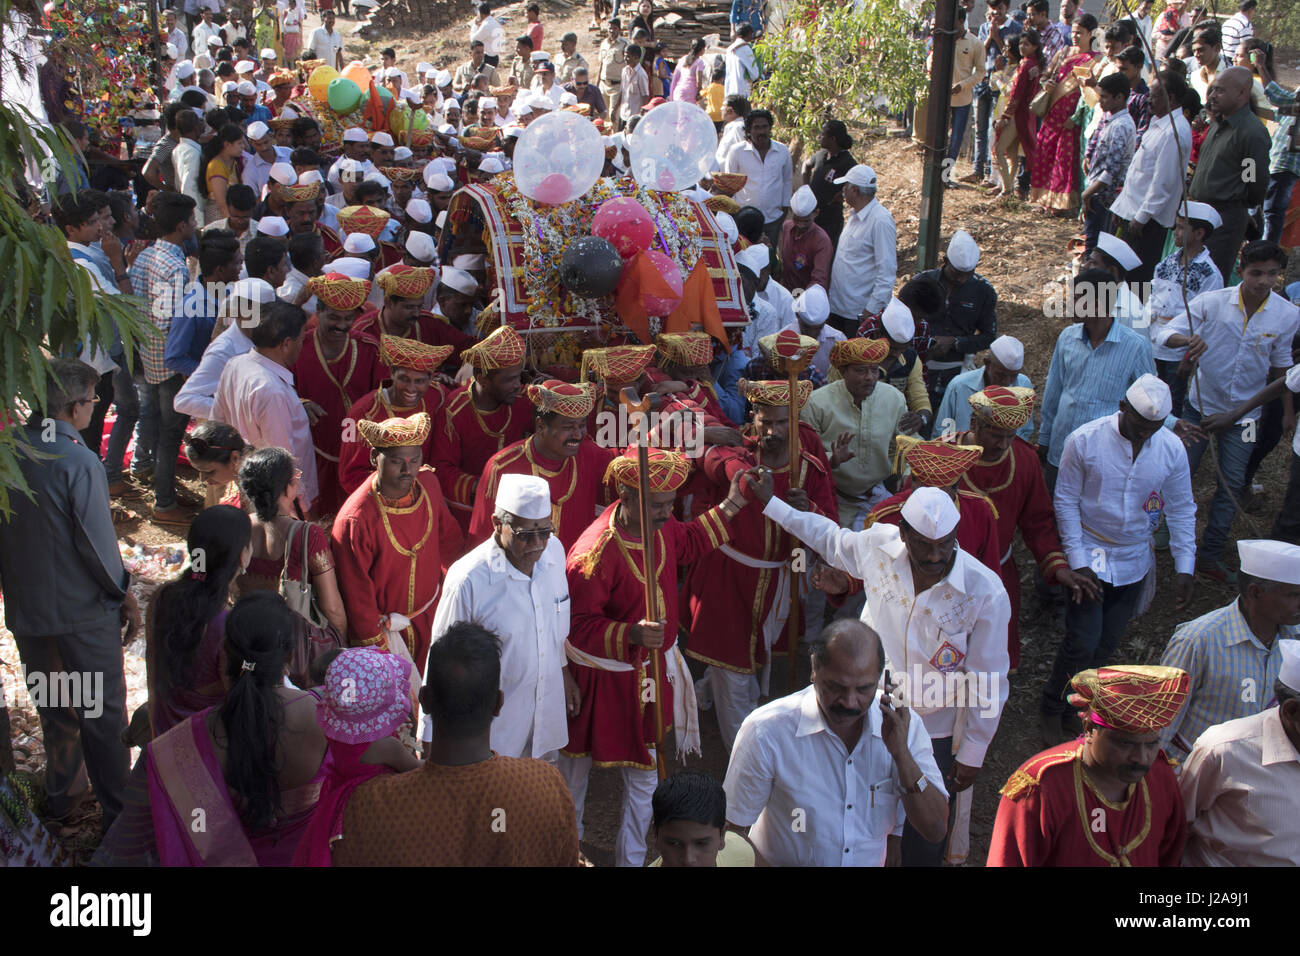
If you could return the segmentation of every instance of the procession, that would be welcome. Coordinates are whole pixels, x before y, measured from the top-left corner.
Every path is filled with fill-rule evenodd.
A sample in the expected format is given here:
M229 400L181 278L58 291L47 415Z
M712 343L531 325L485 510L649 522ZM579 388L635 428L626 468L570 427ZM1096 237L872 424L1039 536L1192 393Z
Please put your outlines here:
M470 3L465 0L50 1L42 6L0 0L0 165L0 376L8 392L0 450L0 865L81 871L135 867L1286 867L1300 864L1300 155L1300 12L1277 0L1197 6L1186 0L927 0Z

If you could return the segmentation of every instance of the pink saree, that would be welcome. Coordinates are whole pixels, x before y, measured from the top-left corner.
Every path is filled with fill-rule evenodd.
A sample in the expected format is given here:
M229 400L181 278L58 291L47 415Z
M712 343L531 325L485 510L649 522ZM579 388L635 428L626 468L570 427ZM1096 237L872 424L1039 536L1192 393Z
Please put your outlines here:
M391 767L381 764L365 764L360 761L372 742L368 741L352 744L330 739L325 764L330 768L321 787L320 797L292 860L294 866L328 867L332 865L331 844L334 838L341 834L344 811L351 794L363 783L381 774L395 772Z
M1100 54L1094 52L1063 56L1063 61L1054 72L1050 103L1037 136L1031 168L1031 184L1030 201L1058 210L1069 210L1079 203L1079 158L1080 136L1078 128L1066 125L1076 108L1080 97L1080 82L1073 72L1075 67L1087 65Z
M194 715L148 744L148 789L158 860L165 866L289 866L317 801L326 763L309 783L282 793L283 816L272 829L248 833L226 783L206 727L207 709Z

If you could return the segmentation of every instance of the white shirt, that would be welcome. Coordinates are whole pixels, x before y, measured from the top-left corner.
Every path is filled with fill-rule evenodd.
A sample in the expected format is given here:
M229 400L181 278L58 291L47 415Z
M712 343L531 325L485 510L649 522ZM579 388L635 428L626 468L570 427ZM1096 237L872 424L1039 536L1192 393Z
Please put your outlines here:
M1286 386L1292 393L1300 393L1300 364L1292 367L1287 373L1285 378L1286 382ZM1300 456L1300 429L1297 429L1293 438L1293 451L1296 456Z
M207 345L197 368L185 381L173 402L175 411L199 419L213 419L213 401L222 372L231 359L249 352L253 347L252 343L235 321Z
M166 42L175 46L178 53L178 61L186 59L189 51L189 43L184 30L179 25L170 32ZM207 52L205 48L202 52Z
M1111 212L1120 219L1146 223L1154 219L1161 226L1172 227L1181 198L1184 176L1191 153L1191 130L1180 109L1163 117L1153 116L1130 162L1123 188L1111 206Z
M1145 324L1145 309L1141 300L1131 289L1127 283L1121 283L1118 288L1112 310L1112 317L1121 324L1131 329L1136 328L1141 329Z
M855 319L864 311L874 315L882 312L889 301L897 276L897 235L895 223L889 212L874 198L860 210L847 216L833 260L828 298L832 314Z
M314 29L309 38L306 48L314 50L318 59L324 60L326 65L334 67L336 61L335 56L343 50L343 39L340 33L336 31L332 33L326 31L325 26Z
M211 419L234 426L247 442L258 448L281 447L291 451L302 474L300 502L306 512L319 494L317 472L309 418L293 385L293 372L254 350L230 359L221 373L214 398Z
M195 52L199 54L206 54L209 50L208 39L212 37L220 38L220 27L214 23L205 23L201 21L193 28L192 35Z
M1188 821L1188 837L1182 865L1231 867L1300 866L1300 817L1296 812L1296 795L1300 790L1300 756L1282 726L1279 709L1274 706L1265 711L1210 727L1198 738L1179 778Z
M447 572L432 629L434 643L456 622L473 622L495 633L502 641L500 688L504 695L501 712L492 722L490 736L491 749L505 757L540 757L567 745L568 733L563 675L566 659L564 647L570 626L570 606L563 545L552 535L530 578L515 568L492 536L456 561Z
M1187 455L1180 440L1168 429L1161 429L1148 439L1134 460L1131 443L1119 433L1120 412L1084 424L1067 437L1061 456L1054 497L1057 524L1066 558L1072 570L1089 566L1100 580L1118 587L1142 580L1154 565L1150 541L1163 513L1170 533L1170 546L1177 573L1194 572L1196 507L1192 492Z
M957 546L952 570L937 584L916 595L910 559L897 527L881 523L859 532L841 528L836 521L810 512L799 512L774 495L762 513L806 543L828 563L864 581L866 600L860 619L880 635L894 680L901 677L905 703L920 716L931 739L954 738L960 710L964 715L964 731L954 743L954 759L969 767L981 767L1009 693L1008 627L1011 605L1000 576Z
M747 177L746 185L732 197L741 206L753 205L763 212L765 223L771 223L780 219L791 198L792 160L788 148L783 144L773 140L766 154L762 157L752 143L744 140L730 148L724 160L723 170L730 173L744 173Z
M207 201L200 191L199 184L203 177L203 164L201 147L194 141L183 137L172 152L171 158L176 177L177 190L195 200L196 227L202 229L205 224L204 214Z
M745 137L743 125L744 121L738 118L725 124L715 154L717 168L721 171L722 165L731 149L736 145L745 141Z
M758 341L766 336L780 332L781 323L773 307L766 301L756 296L753 304L756 317L751 319L742 331L740 350L747 355L747 361L751 361L759 355Z
M748 43L738 40L724 53L725 76L724 81L724 92L725 96L736 95L748 97L753 82L759 78L760 73L753 47Z
M531 91L536 95L546 96L554 104L554 108L558 109L561 97L564 91L561 85L557 82L553 82L549 91L544 89L540 77L534 77L531 86Z
M479 40L484 43L484 55L489 57L494 56L499 56L504 40L504 31L500 22L495 17L488 15L480 24L470 26L470 45Z
M844 334L827 323L823 323L815 337L819 343L819 348L813 358L812 365L824 375L829 374L829 354L835 343L847 339ZM789 329L803 335L809 335L799 325L797 321L784 327L782 331Z
M291 303L311 278L296 268L291 266L284 283L276 291L277 298ZM309 296L301 306L309 315L317 312L318 304L315 296Z
M1264 305L1247 320L1242 303L1240 285L1200 295L1155 334L1155 343L1162 346L1174 334L1189 336L1189 312L1195 333L1208 345L1188 386L1187 399L1203 416L1232 410L1266 386L1269 368L1287 369L1291 366L1291 342L1300 326L1300 309L1272 291ZM1262 411L1257 408L1242 419L1258 418Z
M272 165L277 162L288 164L292 150L286 147L273 146L275 157L272 161L265 160L258 154L254 152L243 152L244 167L241 177L242 184L252 187L256 197L260 200L263 196L263 192L269 180Z
M757 296L770 304L781 324L782 328L796 321L793 303L793 296L786 288L774 279L770 278L765 288L757 293Z
M851 754L842 739L827 727L813 687L809 687L768 703L746 716L736 738L724 783L727 800L727 821L739 826L751 826L749 837L766 862L776 866L884 866L889 835L901 835L906 816L902 796L916 781L900 781L897 767L881 737L880 690L865 715L866 725ZM923 722L912 717L908 720L907 741L909 751L930 786L947 795Z

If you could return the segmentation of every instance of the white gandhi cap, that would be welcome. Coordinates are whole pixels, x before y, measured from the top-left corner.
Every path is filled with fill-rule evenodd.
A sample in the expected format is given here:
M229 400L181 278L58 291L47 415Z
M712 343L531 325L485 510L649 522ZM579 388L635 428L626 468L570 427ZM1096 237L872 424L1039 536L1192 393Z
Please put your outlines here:
M1244 539L1237 542L1241 573L1268 581L1300 585L1300 545L1269 539Z
M414 258L424 263L432 263L436 257L436 250L433 240L427 233L416 231L411 231L406 238L405 245L406 251Z
M1125 396L1127 402L1138 415L1150 421L1163 421L1169 414L1172 408L1172 398L1169 386L1152 373L1146 373L1138 378L1128 389Z
M1290 689L1300 694L1300 640L1285 639L1278 641L1278 645L1282 658L1277 680Z
M376 245L373 238L365 233L359 232L355 232L347 235L343 245L345 251L354 254L362 254L367 253L375 249Z
M371 272L371 265L369 261L352 257L342 257L329 262L326 267L328 271L338 272L354 279L369 279Z
M405 211L408 216L414 220L422 224L430 222L432 218L432 209L430 204L426 200L413 198L409 200L405 207Z
M905 304L895 297L891 297L882 315L882 323L890 339L897 344L910 344L915 336L915 324L912 312Z
M791 212L798 216L809 216L817 207L817 199L809 186L805 185L795 191L790 201Z
M249 124L246 130L246 135L248 139L253 140L260 139L268 135L270 131L268 126L264 122L258 121Z
M737 263L747 268L756 276L765 268L770 267L770 250L766 244L759 242L751 245L735 255Z
M266 216L258 221L257 232L263 235L278 238L288 235L289 229L287 222L282 216Z
M473 276L457 267L443 267L439 282L467 296L474 296L478 290L478 282Z
M809 325L823 325L829 317L830 309L827 295L822 286L815 284L800 292L794 297L793 306L795 312Z
M500 477L495 503L496 508L526 520L541 520L551 517L552 512L549 483L542 478L533 475L507 474Z
M1208 222L1216 229L1222 226L1222 220L1220 214L1210 204L1199 202L1187 201L1179 211L1180 215L1189 220L1200 220Z
M1010 371L1018 371L1023 367L1024 353L1023 344L1017 339L1008 335L999 335L992 343L990 347L991 353L1003 367Z
M1102 252L1118 263L1123 270L1128 271L1135 269L1141 265L1141 260L1133 250L1126 242L1110 233L1102 232L1098 234L1097 247Z
M980 258L980 251L973 237L964 230L957 230L953 235L949 243L946 254L949 261L955 269L961 272L970 272L975 270Z
M903 505L901 515L911 528L924 537L931 540L939 540L950 534L957 525L960 517L956 507L946 491L931 487L921 487L914 490Z

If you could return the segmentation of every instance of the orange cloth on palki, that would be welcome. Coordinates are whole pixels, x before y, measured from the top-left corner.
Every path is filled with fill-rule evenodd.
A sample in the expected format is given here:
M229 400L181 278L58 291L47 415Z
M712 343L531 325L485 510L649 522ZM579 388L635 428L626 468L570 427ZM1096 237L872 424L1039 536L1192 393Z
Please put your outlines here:
M1010 601L1009 653L1011 669L1018 668L1020 658L1019 619L1021 603L1020 571L1012 547L1017 529L1046 579L1051 582L1059 569L1067 566L1055 521L1053 505L1035 449L1017 436L1012 438L1011 446L994 461L977 461L961 476L959 488L988 497L995 507L1000 566L999 571ZM969 434L957 438L973 442L973 436Z
M385 620L388 614L399 613L412 621L401 633L417 667L423 675L442 576L463 550L463 536L446 505L433 470L425 466L418 471L411 494L399 501L388 501L379 493L377 473L350 494L334 520L331 537L337 577L349 624L349 644L386 646Z
M898 525L901 519L901 509L916 487L926 486L947 488L956 483L978 458L982 450L979 446L959 446L939 441L922 441L911 436L897 435L895 441L912 471L910 484L905 489L877 504L867 516L865 526L869 527L877 521ZM956 503L961 516L957 530L957 542L962 549L975 557L996 573L1000 573L1002 551L998 549L997 516L991 503L977 492L958 489Z
M477 409L472 398L473 381L469 381L449 393L434 434L433 463L446 499L463 532L468 532L474 504L477 483L490 459L505 447L515 444L531 433L533 426L532 406L522 394L512 403L486 412Z
M502 449L487 462L477 485L466 545L471 549L493 534L492 517L501 476L508 474L531 475L545 479L550 487L552 522L561 543L567 551L612 498L603 478L611 461L619 453L617 449L602 447L584 437L575 456L558 460L545 457L536 448L532 435ZM540 413L553 411L566 418L587 419L599 393L599 387L590 383L578 385L551 380L539 385L529 385L525 393Z
M1169 758L1160 750L1148 772L1120 804L1107 800L1092 784L1083 765L1082 738L1043 751L1022 764L1003 787L987 861L987 866L1179 866L1186 837L1186 817L1181 793ZM1087 719L1125 734L1148 735L1166 727L1185 701L1190 683L1189 675L1179 669L1159 666L1123 665L1086 671L1074 677L1071 704L1088 707Z
M296 389L300 398L318 403L325 413L310 426L315 453L320 494L316 509L322 514L334 514L345 498L339 478L340 453L350 411L366 392L365 374L361 370L370 368L375 363L377 350L370 343L347 337L344 350L332 360L326 358L319 339L319 329L313 316L308 333L308 338L293 369Z
M788 569L793 551L802 543L764 515L757 506L744 508L730 524L731 542L708 553L688 568L680 597L680 612L683 625L690 635L685 655L707 664L742 673L755 673L771 660L772 653L788 653L787 640L790 605ZM819 439L800 430L799 485L808 495L813 512L839 520L835 487ZM743 429L744 443L741 447L713 446L705 453L699 470L716 487L718 500L725 496L733 474L759 465L759 446L752 424ZM790 487L789 463L772 471L775 495L783 498ZM762 397L776 398L774 386L779 385L782 400L788 391L788 383L752 383L763 386ZM802 604L795 609L795 634L804 634ZM758 390L747 389L753 401Z
M412 415L424 411L433 423L437 422L446 397L446 389L436 381L431 381L416 407L402 408L393 405L386 385L364 395L348 409L347 419L356 424ZM381 335L377 361L379 365L390 371L400 368L433 375L450 354L450 346L434 346L395 336ZM357 428L344 429L340 444L339 460L336 468L339 483L346 497L366 480L373 470L370 461L370 448ZM436 425L422 442L425 464L431 462Z
M629 628L645 617L642 540L621 530L614 519L620 504L614 503L592 522L569 551L566 565L571 603L569 641L576 650L596 658L633 665L630 671L605 670L570 660L569 667L581 693L581 709L569 718L569 741L561 751L570 757L591 756L596 765L655 769L649 750L655 743L655 707L643 695L644 680L654 677L650 654L666 655L675 644L678 632L678 566L690 566L731 538L722 510L714 508L688 523L672 518L654 534L654 556L659 599L657 619L664 621L664 649L651 652L629 641ZM679 490L691 467L683 455L650 449L651 489ZM622 455L611 463L609 473L620 484L638 479L635 451L631 458ZM665 675L659 697L665 733L672 729L675 689ZM660 672L667 676L668 668L662 660Z

